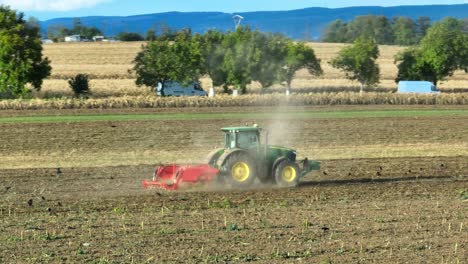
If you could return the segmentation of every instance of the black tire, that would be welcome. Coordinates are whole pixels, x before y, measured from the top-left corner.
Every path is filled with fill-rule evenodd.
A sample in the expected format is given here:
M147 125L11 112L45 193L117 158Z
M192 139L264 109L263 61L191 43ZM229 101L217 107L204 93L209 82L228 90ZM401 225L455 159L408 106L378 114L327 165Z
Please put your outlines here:
M265 164L260 162L258 163L257 164L257 177L261 184L275 184L274 179L275 178L271 177L271 174L268 169L267 164Z
M225 176L226 181L234 188L246 188L251 186L254 182L256 178L256 170L255 163L254 159L247 154L243 152L235 152L228 156L224 162L223 169Z
M274 172L276 184L281 187L294 187L298 185L301 176L301 172L299 167L296 163L289 160L290 159L286 159L282 161L281 161L276 167Z

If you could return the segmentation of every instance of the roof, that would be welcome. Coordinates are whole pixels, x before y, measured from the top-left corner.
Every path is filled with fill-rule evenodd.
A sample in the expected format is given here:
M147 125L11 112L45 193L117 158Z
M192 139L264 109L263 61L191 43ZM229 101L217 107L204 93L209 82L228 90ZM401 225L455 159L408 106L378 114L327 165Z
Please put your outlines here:
M231 131L240 132L256 132L260 130L259 127L225 127L220 129L224 132L233 132Z

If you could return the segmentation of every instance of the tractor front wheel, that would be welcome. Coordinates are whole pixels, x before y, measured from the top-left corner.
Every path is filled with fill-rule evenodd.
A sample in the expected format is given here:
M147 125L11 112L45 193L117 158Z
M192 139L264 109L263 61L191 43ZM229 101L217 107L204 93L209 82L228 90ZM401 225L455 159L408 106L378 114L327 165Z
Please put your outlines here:
M275 173L275 180L278 186L283 187L294 187L298 185L300 177L300 170L297 164L287 159L286 159L282 161L276 166Z
M226 174L226 180L232 187L237 188L245 188L251 186L255 180L256 176L256 170L255 163L249 155L245 153L234 153L227 157L224 167Z

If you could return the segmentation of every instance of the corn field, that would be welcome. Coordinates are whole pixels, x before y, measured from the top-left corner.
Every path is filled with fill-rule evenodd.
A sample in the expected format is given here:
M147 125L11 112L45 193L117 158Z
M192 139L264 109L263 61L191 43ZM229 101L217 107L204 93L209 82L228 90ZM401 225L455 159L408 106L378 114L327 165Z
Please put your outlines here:
M380 93L372 92L361 95L359 93L347 92L341 92L337 93L322 93L292 94L288 96L281 94L258 94L235 96L224 95L213 97L165 97L165 98L154 96L130 96L114 97L95 99L71 99L67 98L59 99L39 99L25 100L21 99L0 101L0 110L45 109L108 109L131 108L170 108L199 107L236 107L259 106L302 106L325 105L370 105L375 104L398 105L464 105L468 104L468 93L446 94L441 94L437 95Z

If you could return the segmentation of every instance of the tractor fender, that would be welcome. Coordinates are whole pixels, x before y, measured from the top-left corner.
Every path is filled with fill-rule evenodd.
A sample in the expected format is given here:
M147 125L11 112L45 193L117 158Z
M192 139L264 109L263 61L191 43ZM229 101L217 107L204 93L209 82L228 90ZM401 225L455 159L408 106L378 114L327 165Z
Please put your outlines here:
M211 167L215 167L220 156L224 153L223 150L225 149L221 148L217 148L217 149L212 150L206 157L203 163L206 164L210 165Z
M220 172L223 172L223 167L227 158L231 155L235 153L244 153L248 154L246 151L238 148L236 148L226 151L220 156L219 157L216 162L216 166L220 169Z
M274 176L274 172L275 172L277 166L283 161L289 158L285 157L287 156L283 156L278 158L274 161L274 162L271 168L270 175Z

